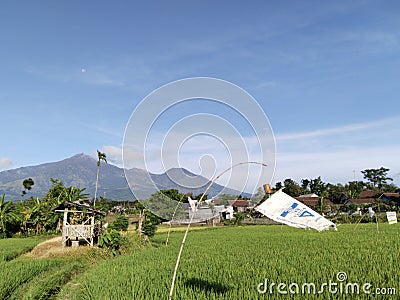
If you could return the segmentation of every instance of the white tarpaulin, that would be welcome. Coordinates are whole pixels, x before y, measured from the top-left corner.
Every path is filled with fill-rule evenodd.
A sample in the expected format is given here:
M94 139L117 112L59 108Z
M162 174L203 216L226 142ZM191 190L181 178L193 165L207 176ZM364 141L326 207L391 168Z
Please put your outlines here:
M283 223L293 227L302 228L312 228L319 231L328 230L330 226L333 226L335 230L337 230L336 225L319 214L307 206L280 190L279 190L261 204L254 209L258 211L271 219L277 222Z

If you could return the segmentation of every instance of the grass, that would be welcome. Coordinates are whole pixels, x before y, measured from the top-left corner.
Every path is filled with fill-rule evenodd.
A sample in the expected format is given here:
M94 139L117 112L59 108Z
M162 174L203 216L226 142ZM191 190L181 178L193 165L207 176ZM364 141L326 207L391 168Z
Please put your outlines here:
M45 240L45 237L30 237L28 238L16 238L4 239L0 239L0 261L9 261L15 258L24 253L28 252L33 249L36 245Z
M330 281L341 284L336 277L339 272L345 272L348 279L343 283L371 284L372 288L395 288L400 294L400 279L398 254L400 249L400 238L398 225L381 224L377 233L375 224L361 224L354 230L356 225L341 225L338 232L318 232L311 230L296 229L285 226L260 226L224 227L213 230L202 230L191 232L188 236L178 273L174 299L288 299L337 299L345 296L331 293L326 288L321 295L313 294L280 295L276 288L278 284L295 287L295 284L313 283L319 288ZM167 234L157 234L154 241L159 247L148 247L139 252L105 261L79 276L78 280L80 285L69 295L69 299L167 299L174 265L183 233L174 231L170 238L170 243L168 247L163 246ZM270 283L276 283L272 292L260 293L256 288L266 280ZM355 299L370 299L367 294L347 295ZM397 299L398 296L386 295L384 299Z

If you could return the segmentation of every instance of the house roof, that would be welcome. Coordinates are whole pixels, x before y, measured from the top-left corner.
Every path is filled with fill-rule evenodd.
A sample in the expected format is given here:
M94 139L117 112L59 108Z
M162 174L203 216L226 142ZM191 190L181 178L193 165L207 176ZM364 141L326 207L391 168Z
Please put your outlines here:
M400 193L390 192L386 192L388 193L383 193L384 196L392 198L398 198L400 197Z
M94 208L89 205L78 203L80 202L74 202L66 201L58 205L52 209L54 212L59 211L63 211L69 208L74 208L90 212L94 212L96 214L106 215L106 213L100 210Z
M367 191L362 191L359 196L360 199L365 198L374 198L379 197L380 194L381 196L381 192L377 190L365 190Z
M311 197L303 197L299 196L301 197L295 197L295 199L301 202L306 205L311 207L315 207L315 206L319 205L319 201L320 199L319 197L317 198L313 196ZM331 201L328 199L324 199L324 205L333 205L332 201Z
M249 201L247 200L238 199L234 200L228 200L228 204L232 206L233 207L249 207Z
M375 199L373 198L361 198L357 199L350 199L345 203L348 204L371 204L375 202Z
M319 197L318 195L314 193L312 193L308 194L301 195L297 198L319 198Z

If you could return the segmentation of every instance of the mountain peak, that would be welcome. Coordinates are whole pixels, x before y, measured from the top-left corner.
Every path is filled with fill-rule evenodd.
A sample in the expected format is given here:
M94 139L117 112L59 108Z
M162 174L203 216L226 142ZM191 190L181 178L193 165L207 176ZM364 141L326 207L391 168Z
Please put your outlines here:
M80 153L75 155L69 158L72 159L83 159L90 160L94 160L96 159L91 156L83 153Z

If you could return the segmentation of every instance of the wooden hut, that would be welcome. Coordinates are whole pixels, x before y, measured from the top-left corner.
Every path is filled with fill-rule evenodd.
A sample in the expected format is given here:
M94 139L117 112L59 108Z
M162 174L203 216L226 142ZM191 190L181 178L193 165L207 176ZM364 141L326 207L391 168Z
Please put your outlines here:
M64 247L68 245L78 246L80 241L84 241L92 247L97 233L95 230L95 215L106 215L106 213L102 211L96 209L86 204L82 204L78 202L72 202L66 201L53 208L53 212L63 213L62 240L62 246Z

